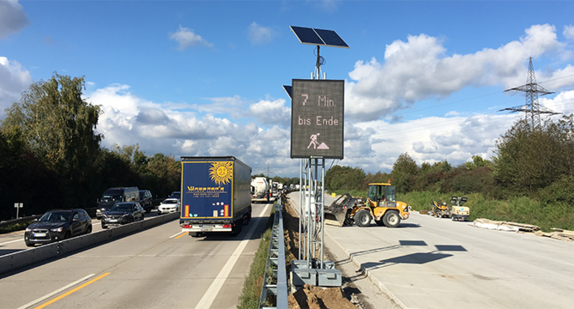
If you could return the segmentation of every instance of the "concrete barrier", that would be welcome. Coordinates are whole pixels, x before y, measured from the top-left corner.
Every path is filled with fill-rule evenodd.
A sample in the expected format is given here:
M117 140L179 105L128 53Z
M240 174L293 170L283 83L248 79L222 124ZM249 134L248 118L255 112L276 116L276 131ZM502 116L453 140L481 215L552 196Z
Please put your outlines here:
M159 216L144 220L85 235L75 237L61 241L5 255L0 257L0 274L53 258L56 258L81 249L108 241L130 234L138 232L179 218L179 212Z

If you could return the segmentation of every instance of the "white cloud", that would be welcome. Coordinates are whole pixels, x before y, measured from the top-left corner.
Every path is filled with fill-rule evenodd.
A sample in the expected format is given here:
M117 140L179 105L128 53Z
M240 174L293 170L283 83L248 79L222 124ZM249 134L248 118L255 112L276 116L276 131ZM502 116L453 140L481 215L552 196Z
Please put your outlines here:
M523 84L527 69L525 65L529 57L537 57L544 54L564 51L565 44L558 41L554 26L546 24L532 26L525 30L526 35L497 49L486 48L471 54L446 56L446 50L439 39L423 34L416 36L409 36L406 42L398 40L386 46L383 64L373 57L369 62L358 61L349 76L353 81L346 83L346 112L349 119L362 120L375 120L402 109L411 107L417 102L428 99L443 99L466 87L474 87L498 85L509 87ZM571 81L564 81L564 85L573 85Z
M248 38L252 44L266 44L271 42L275 35L275 32L271 28L260 26L256 22L252 22L247 29L248 33Z
M540 97L539 100L540 105L541 105L548 109L562 114L567 115L574 113L574 90L567 91L557 94L553 99ZM553 116L553 120L554 119L561 116Z
M87 101L95 105L100 105L103 111L96 130L105 135L101 145L110 148L113 144L126 145L138 144L149 156L157 153L172 154L176 156L203 155L235 156L250 165L256 173L267 167L267 163L273 163L273 172L281 175L292 174L298 164L295 160L285 160L289 155L289 129L275 125L266 130L261 128L253 122L243 125L226 118L218 117L208 114L200 118L196 113L177 110L170 107L175 106L181 109L181 104L163 104L146 101L131 92L129 86L116 84L95 91L87 95ZM279 106L285 104L284 100L264 101L253 104L279 111L286 112ZM214 98L215 102L235 102L238 98ZM264 113L255 116L265 117Z
M18 0L4 0L0 2L0 39L5 38L11 34L18 33L30 24L30 22L27 17L23 9L22 5L18 3Z
M286 107L284 98L272 101L266 100L262 100L254 104L249 107L250 115L256 119L258 123L265 124L265 125L276 124L281 127L286 128L290 126L291 119L291 115L290 108Z
M11 61L4 57L0 57L0 119L3 118L5 109L10 107L15 102L20 101L21 95L33 81L29 72L25 69L16 61Z
M189 47L203 46L212 47L214 44L208 42L199 35L195 34L193 30L180 25L178 31L169 35L170 39L178 42L179 46L178 45L178 50L183 50Z
M564 28L563 34L565 38L572 40L574 40L574 26L570 25L565 25Z
M375 172L381 170L390 171L399 155L406 152L416 161L419 166L424 162L432 163L447 160L451 165L456 166L468 161L474 155L479 155L485 158L490 158L493 154L497 139L508 130L519 116L515 115L477 115L468 117L428 117L401 123L389 123L382 120L361 123L346 127L345 138L345 153L346 159L342 161L345 165L354 166L363 166L366 171ZM363 146L353 147L358 144ZM355 140L359 142L354 144Z

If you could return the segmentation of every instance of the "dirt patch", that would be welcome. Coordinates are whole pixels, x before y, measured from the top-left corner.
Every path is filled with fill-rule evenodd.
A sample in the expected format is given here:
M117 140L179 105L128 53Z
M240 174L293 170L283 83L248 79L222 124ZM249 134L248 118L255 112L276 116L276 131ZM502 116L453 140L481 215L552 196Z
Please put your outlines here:
M306 309L304 308L315 309L331 308L350 309L354 309L359 308L350 301L354 294L349 292L347 297L339 287L325 288L305 284L304 286L289 296L289 308ZM288 199L284 199L285 205L283 215L284 233L287 252L288 260L294 260L298 258L299 250L299 217L289 203ZM343 289L348 287L348 282L345 282ZM290 275L290 264L287 271ZM342 281L348 281L344 277ZM356 290L355 288L350 290Z
M322 288L306 284L294 293L290 295L288 300L290 309L325 309L329 308L348 309L356 309L357 307L344 297L340 288L332 287L334 288Z

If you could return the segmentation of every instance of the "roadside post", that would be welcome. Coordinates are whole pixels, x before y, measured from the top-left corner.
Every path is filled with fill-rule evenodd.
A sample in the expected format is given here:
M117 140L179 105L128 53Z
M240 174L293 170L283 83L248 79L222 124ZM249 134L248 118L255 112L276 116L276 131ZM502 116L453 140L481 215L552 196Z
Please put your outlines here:
M16 220L17 219L19 219L19 209L22 208L23 208L23 203L15 203L14 206L17 210Z

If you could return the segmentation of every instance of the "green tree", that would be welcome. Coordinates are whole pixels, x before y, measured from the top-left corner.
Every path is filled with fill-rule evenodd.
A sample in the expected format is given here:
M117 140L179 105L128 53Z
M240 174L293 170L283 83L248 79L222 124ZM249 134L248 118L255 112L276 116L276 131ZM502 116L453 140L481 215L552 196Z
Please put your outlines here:
M82 202L91 175L93 162L98 152L102 135L95 132L96 127L100 113L100 107L92 105L82 98L82 92L84 88L84 77L74 78L55 74L51 79L34 83L23 93L20 102L13 104L6 112L7 116L2 123L2 128L8 132L20 132L16 135L12 135L9 143L14 144L22 143L39 159L46 168L54 173L60 181L60 188L65 206L77 205L79 197Z
M392 182L396 187L397 192L404 193L410 191L412 186L411 184L411 180L418 172L418 167L415 161L407 154L409 153L405 153L400 155L393 165L393 169L391 173L391 178Z
M470 162L466 162L465 165L468 170L472 170L478 168L487 166L491 164L493 164L488 160L486 160L481 157L482 156L477 155L473 155L472 157L472 161Z
M325 185L328 189L333 190L358 190L361 186L366 175L362 169L336 165L327 170L325 177Z
M548 122L533 131L528 122L524 120L519 121L497 141L494 160L494 175L496 180L509 190L519 193L532 193L549 185L564 175L573 176L574 143L572 139L574 132L573 115L568 115L556 122Z

